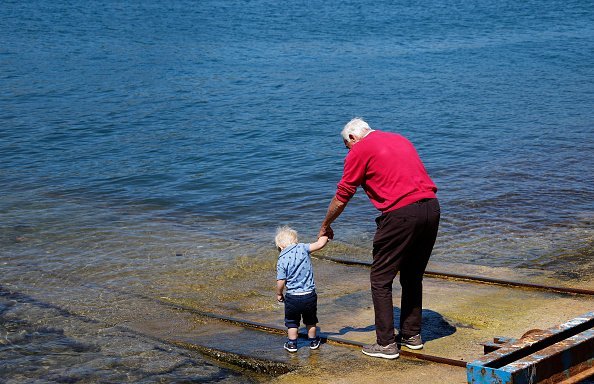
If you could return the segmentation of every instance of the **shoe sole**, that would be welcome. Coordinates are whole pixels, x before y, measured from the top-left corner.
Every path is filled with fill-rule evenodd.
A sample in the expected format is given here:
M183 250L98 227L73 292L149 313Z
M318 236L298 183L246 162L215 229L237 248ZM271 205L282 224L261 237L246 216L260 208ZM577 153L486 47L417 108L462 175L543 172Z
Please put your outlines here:
M423 348L424 346L423 344L419 345L412 345L402 344L406 347L412 350L419 350Z
M318 345L314 347L310 346L311 351L312 350L315 350L319 348L320 346L320 344L318 344Z
M378 352L372 353L374 352L367 352L363 350L362 349L362 353L369 356L374 357L376 357L388 359L395 359L399 357L399 353L395 354L391 354L389 355Z
M286 349L287 351L292 353L297 352L298 349L292 349L285 347L284 346L285 351Z

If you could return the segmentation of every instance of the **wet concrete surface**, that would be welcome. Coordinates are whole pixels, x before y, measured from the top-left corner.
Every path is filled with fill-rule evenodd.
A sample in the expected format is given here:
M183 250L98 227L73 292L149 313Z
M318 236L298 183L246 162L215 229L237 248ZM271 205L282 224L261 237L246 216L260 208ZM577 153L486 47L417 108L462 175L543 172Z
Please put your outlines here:
M166 303L160 303L153 298L124 292L96 284L81 284L57 278L41 277L37 280L49 289L44 292L33 292L23 286L21 291L11 284L1 288L11 296L25 298L29 318L31 305L52 313L48 321L60 328L62 335L75 341L79 339L82 332L112 338L110 348L103 339L94 345L101 358L96 358L87 354L76 361L57 361L46 365L47 375L37 372L33 375L73 380L99 378L118 381L149 382L176 382L176 374L186 374L199 382L296 382L351 382L352 376L362 380L371 372L380 370L398 375L408 374L409 369L426 373L431 371L448 372L449 377L457 377L463 383L464 369L435 365L403 358L397 363L367 358L357 349L327 344L323 344L318 350L310 350L305 340L300 340L298 353L291 354L282 349L285 338L284 332L274 334L262 332L194 314L190 311L177 309ZM96 360L104 361L111 348L113 366L104 368L94 365ZM10 382L28 382L26 374ZM129 348L119 352L122 343L129 343ZM106 375L105 370L116 369L114 373ZM370 376L366 382L375 382ZM234 377L234 371L242 375ZM200 353L192 355L192 351Z
M425 344L424 353L468 361L482 354L483 348L480 342L491 341L495 336L519 337L527 331L534 328L545 329L590 311L594 308L594 297L561 294L472 283L429 278L424 279L423 337ZM323 332L356 341L370 343L375 341L371 295L369 290L368 269L347 267L320 261L314 263L318 281L319 312L320 326ZM269 318L277 319L276 323L282 325L282 307L274 311L242 314L247 319ZM400 289L396 281L394 287L395 325L399 322L399 305ZM348 278L334 284L329 281L337 276Z
M419 352L462 361L470 361L483 354L482 342L491 341L495 336L519 337L529 330L549 328L594 309L594 297L562 294L443 279L426 278L424 283L423 336L426 348ZM314 260L314 267L318 291L320 328L322 333L361 343L371 343L375 341L372 303L369 288L368 269ZM299 371L315 372L314 376L328 378L328 372L333 372L332 382L382 382L385 372L392 372L395 379L413 382L420 377L426 377L420 373L440 372L432 382L465 382L465 369L401 358L396 362L385 362L363 356L357 348L344 355L333 352L336 348L325 345L323 357L317 359L315 365L311 361L299 363L300 368L282 377L300 382ZM246 273L234 273L226 288L236 292L235 296L223 293L225 300L210 302L207 310L252 321L269 323L283 327L283 307L274 303L274 272L272 268L259 270L244 266ZM563 283L548 276L530 271L500 269L484 270L487 276L539 283ZM178 288L179 296L166 299L193 307L206 309L198 291L185 296L183 287ZM399 318L399 285L394 283L395 325ZM455 266L458 272L479 273L478 268ZM274 348L272 343L265 341L265 348ZM586 281L580 284L586 289L591 288Z
M247 269L249 273L232 273L233 278L221 283L220 276L195 276L206 289L197 289L195 284L188 285L185 279L169 279L165 297L151 287L159 286L147 279L145 290L141 292L79 281L75 278L46 275L37 276L38 284L46 288L41 292L30 286L6 285L3 289L22 293L59 311L88 319L100 329L112 329L159 343L162 347L197 352L199 357L217 365L201 374L220 375L220 381L243 382L225 370L239 372L245 380L259 382L318 383L381 383L387 380L411 383L466 383L466 369L403 357L395 361L387 361L362 355L359 348L323 344L319 350L311 351L303 339L298 353L290 354L282 348L285 337L283 333L268 333L201 316L188 310L178 309L167 303L180 304L185 307L283 327L283 307L274 301L274 260L259 260L258 268L241 262L240 271ZM468 362L483 354L481 342L490 341L496 336L519 337L531 328L545 329L592 310L594 298L430 278L426 278L424 284L423 337L426 347L419 352ZM314 267L318 289L320 329L323 334L361 343L372 343L375 339L372 308L367 269L314 260ZM399 317L399 288L396 281L394 288L396 325ZM128 359L142 367L144 350ZM497 271L514 277L522 278L519 271ZM173 362L163 373L181 364ZM192 363L187 366L182 369L194 369Z

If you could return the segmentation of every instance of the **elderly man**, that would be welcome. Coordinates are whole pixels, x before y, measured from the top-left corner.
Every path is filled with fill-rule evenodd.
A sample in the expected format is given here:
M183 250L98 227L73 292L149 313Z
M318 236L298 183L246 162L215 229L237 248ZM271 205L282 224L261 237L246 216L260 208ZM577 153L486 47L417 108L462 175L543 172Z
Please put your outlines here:
M371 356L392 359L399 357L399 344L415 350L424 347L421 338L422 284L423 275L436 239L440 216L440 208L436 195L437 188L430 178L413 145L401 135L371 129L363 119L355 118L346 124L342 132L343 141L349 151L344 161L344 171L321 227L319 234L334 237L331 225L339 216L355 193L358 186L362 186L372 203L382 214L376 218L377 229L373 241L373 260L370 276L372 297L374 306L377 343L363 347L362 353ZM393 280L399 271L402 290L399 340L398 344L394 331L392 288Z

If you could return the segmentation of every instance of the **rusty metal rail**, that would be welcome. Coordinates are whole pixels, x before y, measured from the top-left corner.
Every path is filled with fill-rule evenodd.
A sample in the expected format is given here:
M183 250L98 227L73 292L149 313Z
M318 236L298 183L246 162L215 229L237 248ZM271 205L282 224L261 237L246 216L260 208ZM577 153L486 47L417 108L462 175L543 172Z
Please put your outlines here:
M540 284L526 283L503 279L499 279L463 274L448 273L426 270L425 272L425 276L436 278L446 279L459 280L477 283L497 285L505 286L515 288L521 288L560 293L564 294L579 295L594 296L594 290L590 290L570 287L550 286ZM361 261L351 260L326 256L312 255L313 258L348 265L370 267L372 263Z
M40 271L57 279L66 281L93 289L102 289L120 294L124 296L135 297L154 302L178 310L189 312L193 314L208 318L214 319L243 327L269 333L286 335L286 331L285 327L246 320L200 310L158 298L152 297L137 293L126 291L112 287L108 287L101 284L86 282L77 277L56 274L38 269ZM467 363L466 361L447 358L427 354L411 352L401 349L400 354L407 357L453 366L462 367L466 367ZM360 348L365 344L325 334L321 332L320 336L323 342L343 346L354 348ZM305 334L300 333L300 337L305 337Z
M284 335L286 331L285 327L275 325L256 322L199 310L169 301L126 291L126 292L113 287L107 287L96 284L85 282L71 276L55 275L54 278L76 282L83 286L106 289L130 296L135 296L147 300L151 300L178 310L189 312L196 315L229 323L238 326L269 333ZM426 275L436 278L461 280L478 283L501 285L516 288L524 288L556 292L565 294L594 296L594 291L562 287L556 287L505 280L487 278L469 275L444 273L432 271L426 271ZM464 368L468 368L471 363L465 361L405 350L401 350L400 354L405 357ZM320 336L324 342L331 344L353 348L361 348L363 343L325 334L321 332ZM315 258L343 264L369 267L372 263L316 255ZM573 378L589 376L590 368L578 373ZM307 336L301 332L300 337Z
M281 326L256 322L212 313L198 310L193 308L159 299L152 299L162 304L167 305L173 308L189 312L197 315L222 321L236 325L265 332L286 335L286 328ZM432 355L422 353L412 352L405 350L401 350L400 355L411 358L465 368L467 365L467 361L453 359ZM327 343L354 348L360 348L365 344L363 343L349 340L320 332L320 337L322 341ZM299 337L306 337L306 333L300 333ZM146 299L150 298L138 295Z

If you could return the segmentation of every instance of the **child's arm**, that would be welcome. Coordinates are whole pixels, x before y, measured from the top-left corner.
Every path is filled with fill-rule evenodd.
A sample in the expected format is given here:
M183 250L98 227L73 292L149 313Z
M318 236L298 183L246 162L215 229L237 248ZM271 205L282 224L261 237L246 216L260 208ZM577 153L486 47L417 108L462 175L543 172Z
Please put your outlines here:
M310 252L314 252L321 249L328 243L329 237L327 236L320 236L316 242L310 244Z
M283 302L284 300L283 291L285 287L286 281L287 280L277 280L276 291L277 301L279 302Z

